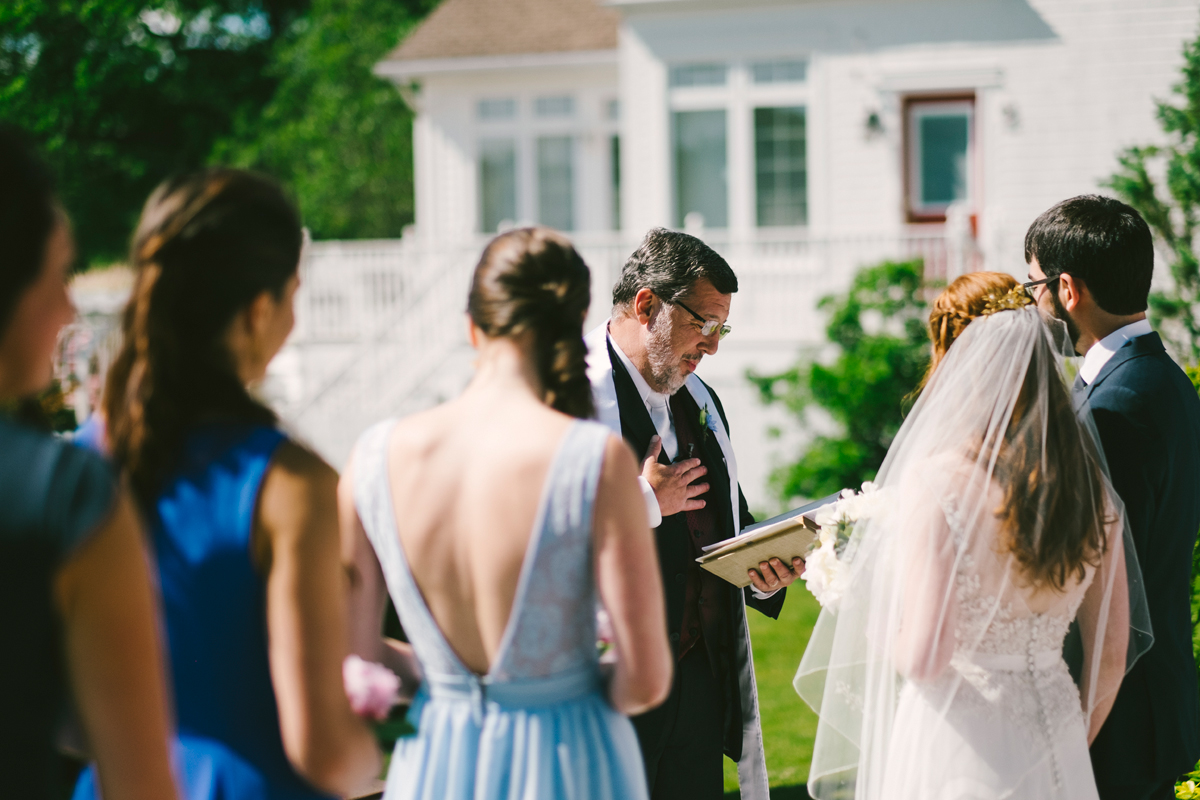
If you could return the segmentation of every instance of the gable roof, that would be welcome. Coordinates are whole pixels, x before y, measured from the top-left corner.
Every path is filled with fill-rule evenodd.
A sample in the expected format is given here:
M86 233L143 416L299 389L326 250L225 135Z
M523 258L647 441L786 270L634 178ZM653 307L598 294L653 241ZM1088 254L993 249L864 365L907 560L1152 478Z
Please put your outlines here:
M617 47L618 14L613 10L599 6L597 0L445 0L384 60L401 61L575 51L611 50Z

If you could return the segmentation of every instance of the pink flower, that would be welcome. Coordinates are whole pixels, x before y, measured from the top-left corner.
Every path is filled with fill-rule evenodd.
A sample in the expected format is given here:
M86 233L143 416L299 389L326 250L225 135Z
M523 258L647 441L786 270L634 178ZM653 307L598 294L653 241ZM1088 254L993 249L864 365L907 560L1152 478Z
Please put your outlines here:
M352 709L357 714L381 722L386 720L393 706L397 704L399 697L400 680L393 672L381 664L366 661L355 655L350 655L343 661L343 672L344 688Z
M614 633L610 616L605 608L599 607L596 614L597 638L599 643L606 645L612 645L614 642Z

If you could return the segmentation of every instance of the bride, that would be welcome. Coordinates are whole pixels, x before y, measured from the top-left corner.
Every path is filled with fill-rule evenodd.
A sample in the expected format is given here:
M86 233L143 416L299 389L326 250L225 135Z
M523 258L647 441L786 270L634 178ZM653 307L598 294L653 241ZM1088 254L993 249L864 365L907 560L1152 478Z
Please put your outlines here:
M837 606L824 608L795 679L796 690L820 715L808 787L812 797L873 799L1098 798L1087 747L1101 726L1127 668L1152 642L1144 593L1121 502L1113 490L1095 434L1077 416L1058 365L1059 337L1009 276L978 272L953 283L934 305L935 365L920 398L893 443L878 476L874 512L858 522L841 557L849 566L849 585ZM1074 620L1082 653L1069 668L1062 647Z

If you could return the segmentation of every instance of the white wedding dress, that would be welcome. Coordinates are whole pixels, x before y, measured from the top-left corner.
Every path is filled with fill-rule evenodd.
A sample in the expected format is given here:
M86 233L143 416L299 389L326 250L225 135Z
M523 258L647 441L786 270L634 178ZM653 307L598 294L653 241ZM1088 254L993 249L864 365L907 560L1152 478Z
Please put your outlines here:
M879 488L868 515L857 522L842 558L850 571L839 601L822 611L795 679L796 690L820 715L808 785L809 794L820 800L1097 800L1087 735L1104 721L1125 672L1152 641L1144 592L1121 502L1114 492L1094 433L1074 412L1059 368L1054 338L1034 308L998 312L972 321L939 366L894 441L876 480ZM1058 581L1034 581L1016 553L1037 553L1038 563L1076 564ZM1081 680L1077 687L1064 658L1064 641L1074 620L1071 651ZM1101 534L1088 546L1085 532Z
M954 638L958 644L947 666L932 679L908 679L901 690L882 780L891 800L997 800L1001 797L1094 800L1098 797L1089 756L1081 697L1062 656L1063 642L1095 576L1094 569L1063 593L1036 592L1003 583L1004 562L985 546L984 552L963 554L954 575L957 602ZM955 548L961 550L968 541L995 543L998 530L971 537L951 497L940 502Z

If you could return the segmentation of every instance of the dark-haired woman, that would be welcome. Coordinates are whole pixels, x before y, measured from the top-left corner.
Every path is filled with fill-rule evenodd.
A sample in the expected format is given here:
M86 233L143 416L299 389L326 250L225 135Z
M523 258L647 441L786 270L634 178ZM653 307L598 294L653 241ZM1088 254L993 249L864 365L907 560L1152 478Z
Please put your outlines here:
M383 422L363 435L340 487L344 538L359 567L357 652L373 660L389 660L393 651L377 635L387 586L424 672L424 683L410 713L418 733L395 746L385 797L460 800L647 797L644 773L634 729L623 714L641 713L662 701L670 686L671 665L656 554L636 479L637 465L626 444L593 421L581 326L589 303L589 271L568 241L545 228L504 233L488 245L474 274L468 305L471 342L479 352L476 376L460 398L404 420ZM607 686L596 663L596 595L611 615L617 661Z
M167 693L154 617L154 598L139 525L129 497L100 457L0 415L0 652L0 796L35 799L60 796L63 788L53 745L55 727L69 684L104 787L112 797L155 799L175 796L168 761ZM75 315L65 284L75 253L70 228L55 199L48 174L21 136L11 129L0 129L0 237L6 251L0 259L0 401L9 402L44 388L50 383L52 357L58 333Z
M149 525L161 584L178 721L180 781L189 800L213 798L312 798L354 792L379 772L380 756L369 729L351 710L343 690L342 661L348 652L343 569L339 560L335 471L277 429L275 416L246 390L261 377L291 329L302 233L296 211L272 182L242 171L213 169L162 184L147 201L131 250L137 279L123 320L123 342L111 370L104 402L113 459L127 472ZM84 773L75 797L92 797L91 773Z

